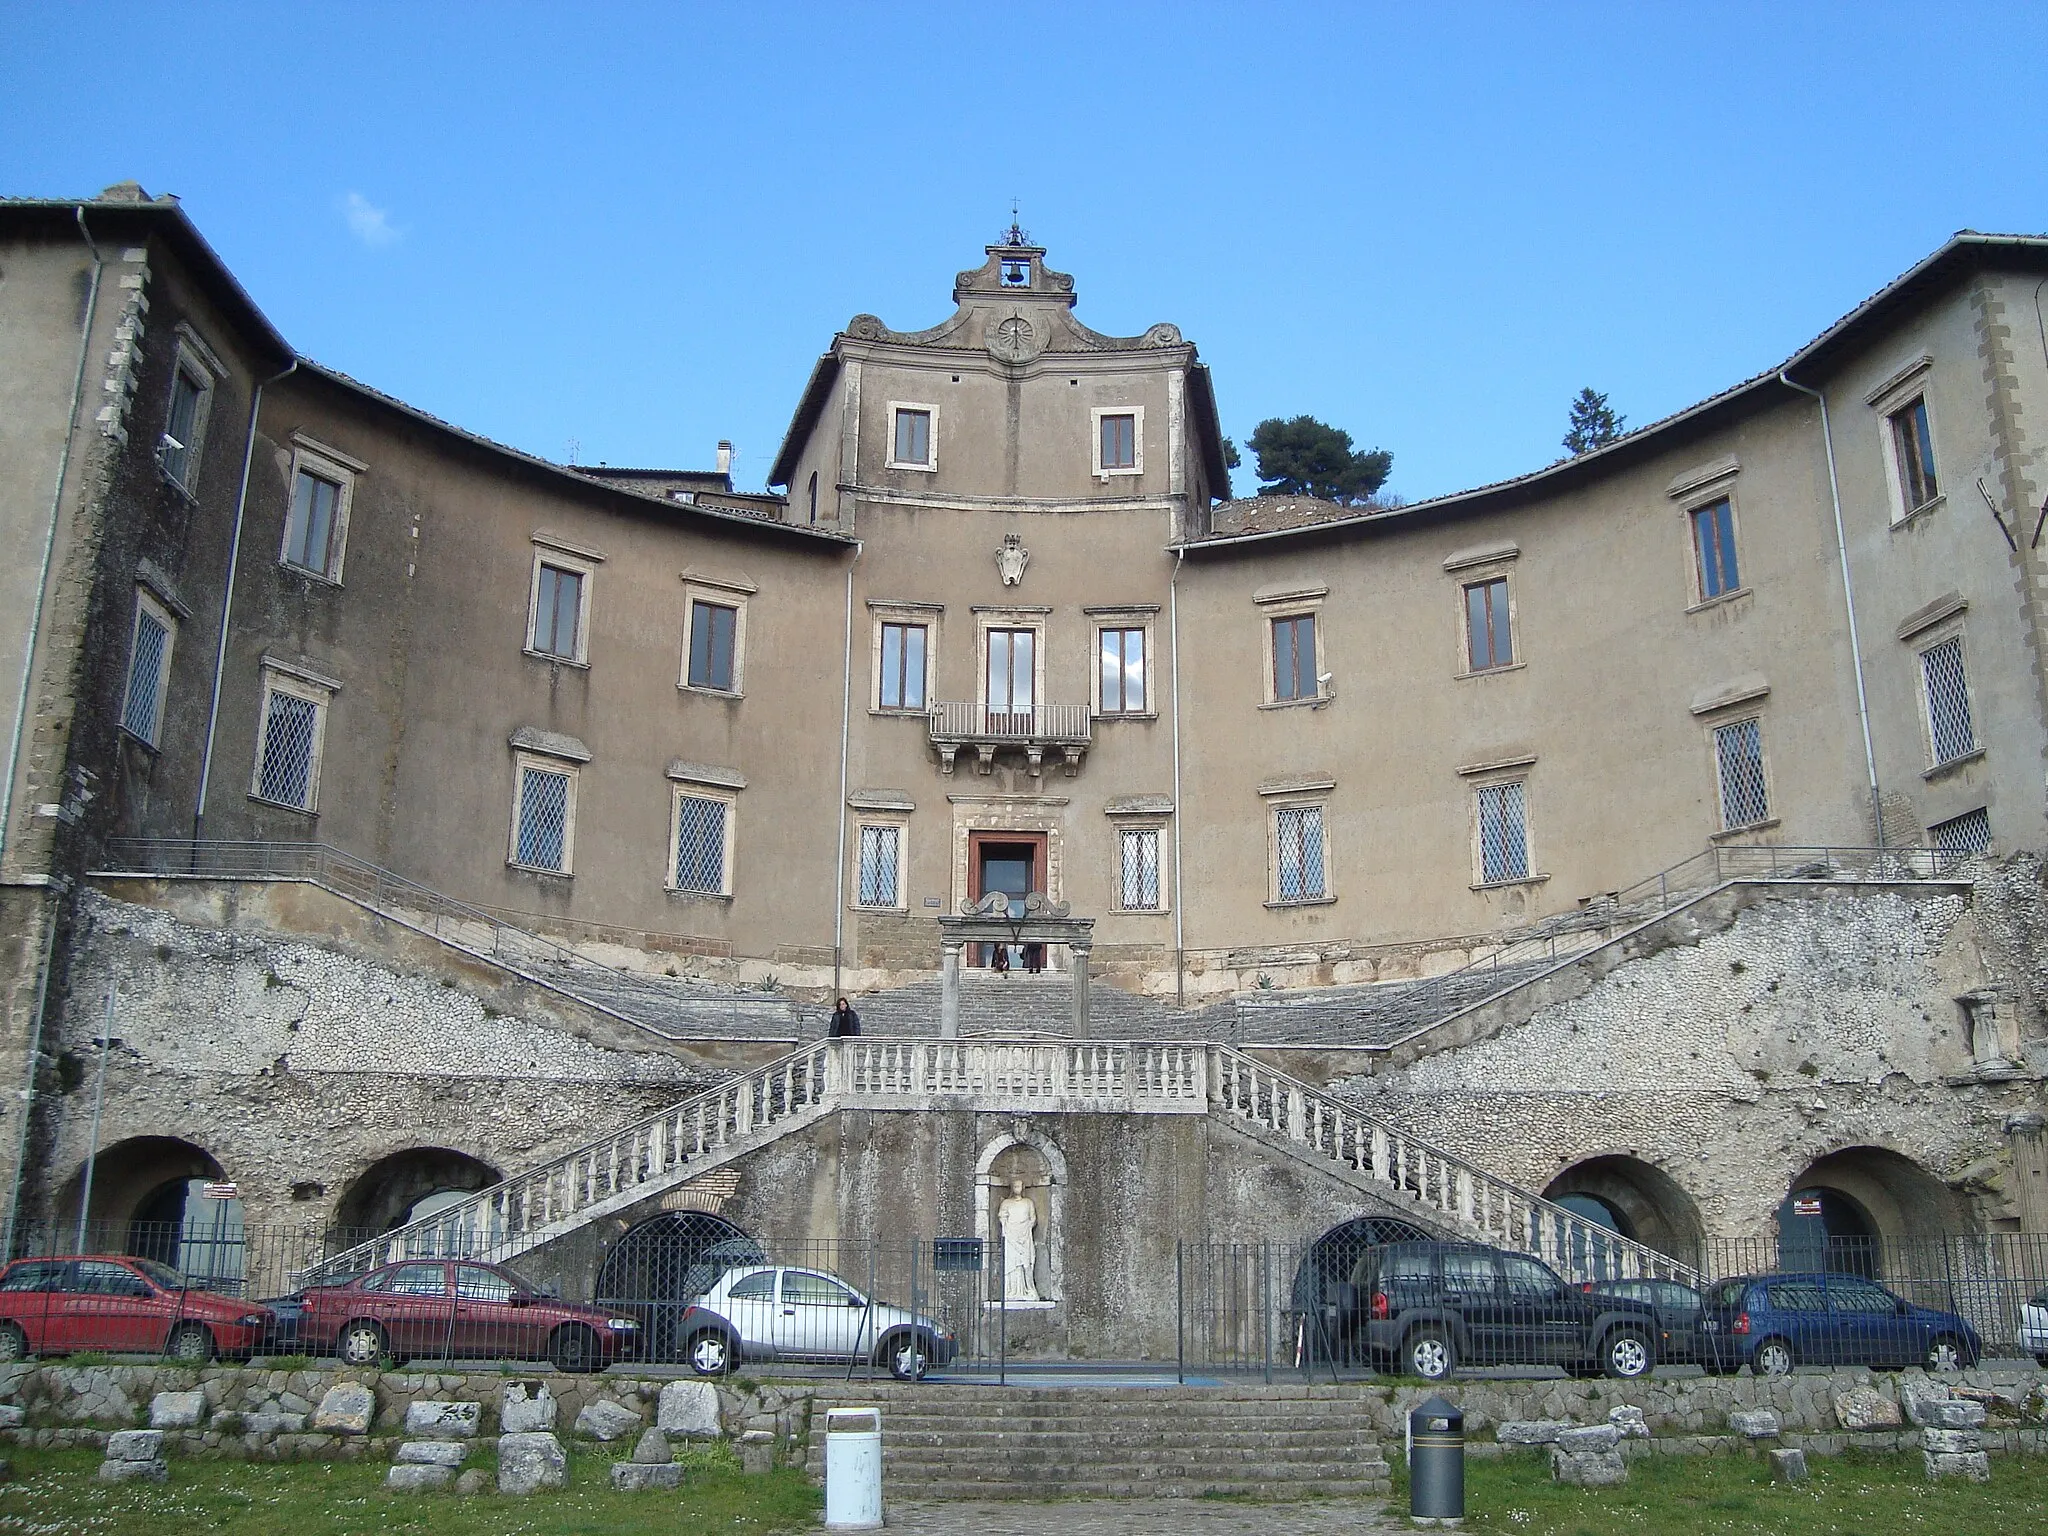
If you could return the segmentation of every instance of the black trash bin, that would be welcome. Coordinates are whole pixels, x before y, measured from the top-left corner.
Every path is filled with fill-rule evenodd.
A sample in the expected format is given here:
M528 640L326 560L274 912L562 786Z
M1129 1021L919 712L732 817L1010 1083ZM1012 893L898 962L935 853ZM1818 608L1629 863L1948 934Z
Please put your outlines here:
M1411 1518L1420 1523L1461 1525L1464 1515L1464 1477L1465 1437L1462 1411L1438 1395L1417 1405L1409 1417L1409 1473Z

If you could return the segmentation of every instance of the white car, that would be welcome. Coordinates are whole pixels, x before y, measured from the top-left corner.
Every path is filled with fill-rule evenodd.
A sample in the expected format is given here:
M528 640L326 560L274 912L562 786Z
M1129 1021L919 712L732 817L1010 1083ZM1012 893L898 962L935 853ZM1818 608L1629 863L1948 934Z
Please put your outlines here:
M868 1298L839 1277L821 1271L781 1266L748 1266L729 1270L685 1311L677 1324L676 1338L684 1358L699 1375L724 1375L744 1360L845 1362L855 1360L886 1364L897 1380L920 1380L930 1367L947 1365L958 1353L955 1336L929 1317Z
M2048 1288L2043 1288L2021 1307L2019 1323L2019 1344L2023 1352L2030 1354L2043 1366L2048 1366Z

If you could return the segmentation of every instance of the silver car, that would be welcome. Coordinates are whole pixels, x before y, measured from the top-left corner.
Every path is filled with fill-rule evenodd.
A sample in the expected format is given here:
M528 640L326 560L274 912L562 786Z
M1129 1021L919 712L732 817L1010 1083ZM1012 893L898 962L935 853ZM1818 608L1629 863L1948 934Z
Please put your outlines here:
M2022 1351L2032 1355L2042 1366L2048 1366L2048 1288L2043 1288L2021 1307L2019 1321L2019 1341Z
M885 1365L898 1380L918 1380L930 1367L947 1365L958 1353L955 1336L930 1317L870 1299L840 1278L822 1271L782 1266L749 1266L729 1270L679 1318L676 1337L689 1364L699 1375L718 1376L735 1369L743 1359L830 1362L867 1361Z

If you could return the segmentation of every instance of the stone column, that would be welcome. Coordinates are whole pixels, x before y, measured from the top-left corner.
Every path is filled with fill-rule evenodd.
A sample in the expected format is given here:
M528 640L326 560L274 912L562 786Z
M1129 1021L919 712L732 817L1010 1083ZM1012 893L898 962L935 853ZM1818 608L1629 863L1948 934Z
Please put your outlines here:
M1073 973L1073 1004L1072 1025L1075 1038L1086 1039L1090 1037L1089 965L1092 945L1085 942L1074 942L1071 946Z
M2048 1117L2031 1111L2012 1114L2005 1120L2004 1129L2010 1146L2014 1169L2014 1194L2022 1232L2048 1234Z
M942 942L943 969L942 974L942 998L940 1032L942 1038L953 1039L959 1036L960 975L962 943L956 939Z

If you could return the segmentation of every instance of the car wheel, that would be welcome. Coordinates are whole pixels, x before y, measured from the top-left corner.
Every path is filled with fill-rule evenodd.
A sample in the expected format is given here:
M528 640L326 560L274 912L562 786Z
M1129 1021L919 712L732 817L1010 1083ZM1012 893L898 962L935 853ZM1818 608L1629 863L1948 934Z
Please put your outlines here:
M1439 1328L1425 1327L1412 1332L1403 1343L1402 1360L1411 1373L1428 1381L1438 1381L1446 1378L1455 1370L1457 1362L1455 1347L1449 1335Z
M1955 1335L1943 1334L1932 1339L1924 1364L1925 1369L1931 1372L1950 1373L1970 1368L1976 1363L1966 1346Z
M734 1367L734 1350L731 1340L725 1333L707 1329L692 1336L687 1347L688 1362L695 1373L702 1376L719 1376L729 1373Z
M9 1363L25 1359L29 1356L28 1342L25 1333L17 1323L0 1323L0 1363Z
M557 1330L550 1341L549 1358L557 1369L566 1373L582 1373L600 1369L598 1341L591 1329L580 1325L567 1325Z
M217 1350L211 1331L203 1324L189 1322L180 1325L171 1332L166 1348L167 1356L184 1364L203 1364L212 1359Z
M902 1381L918 1381L924 1377L929 1366L930 1340L921 1333L907 1332L886 1337L878 1351L878 1363L886 1363L893 1377Z
M1790 1374L1797 1361L1789 1341L1772 1337L1759 1343L1752 1357L1751 1372L1758 1377L1776 1377Z
M387 1340L384 1330L374 1321L364 1319L351 1322L342 1329L338 1339L337 1354L344 1364L356 1367L376 1366L386 1355Z
M1654 1352L1648 1339L1641 1331L1633 1328L1619 1328L1610 1333L1603 1344L1602 1361L1605 1374L1610 1378L1622 1380L1636 1380L1648 1375L1654 1366Z

